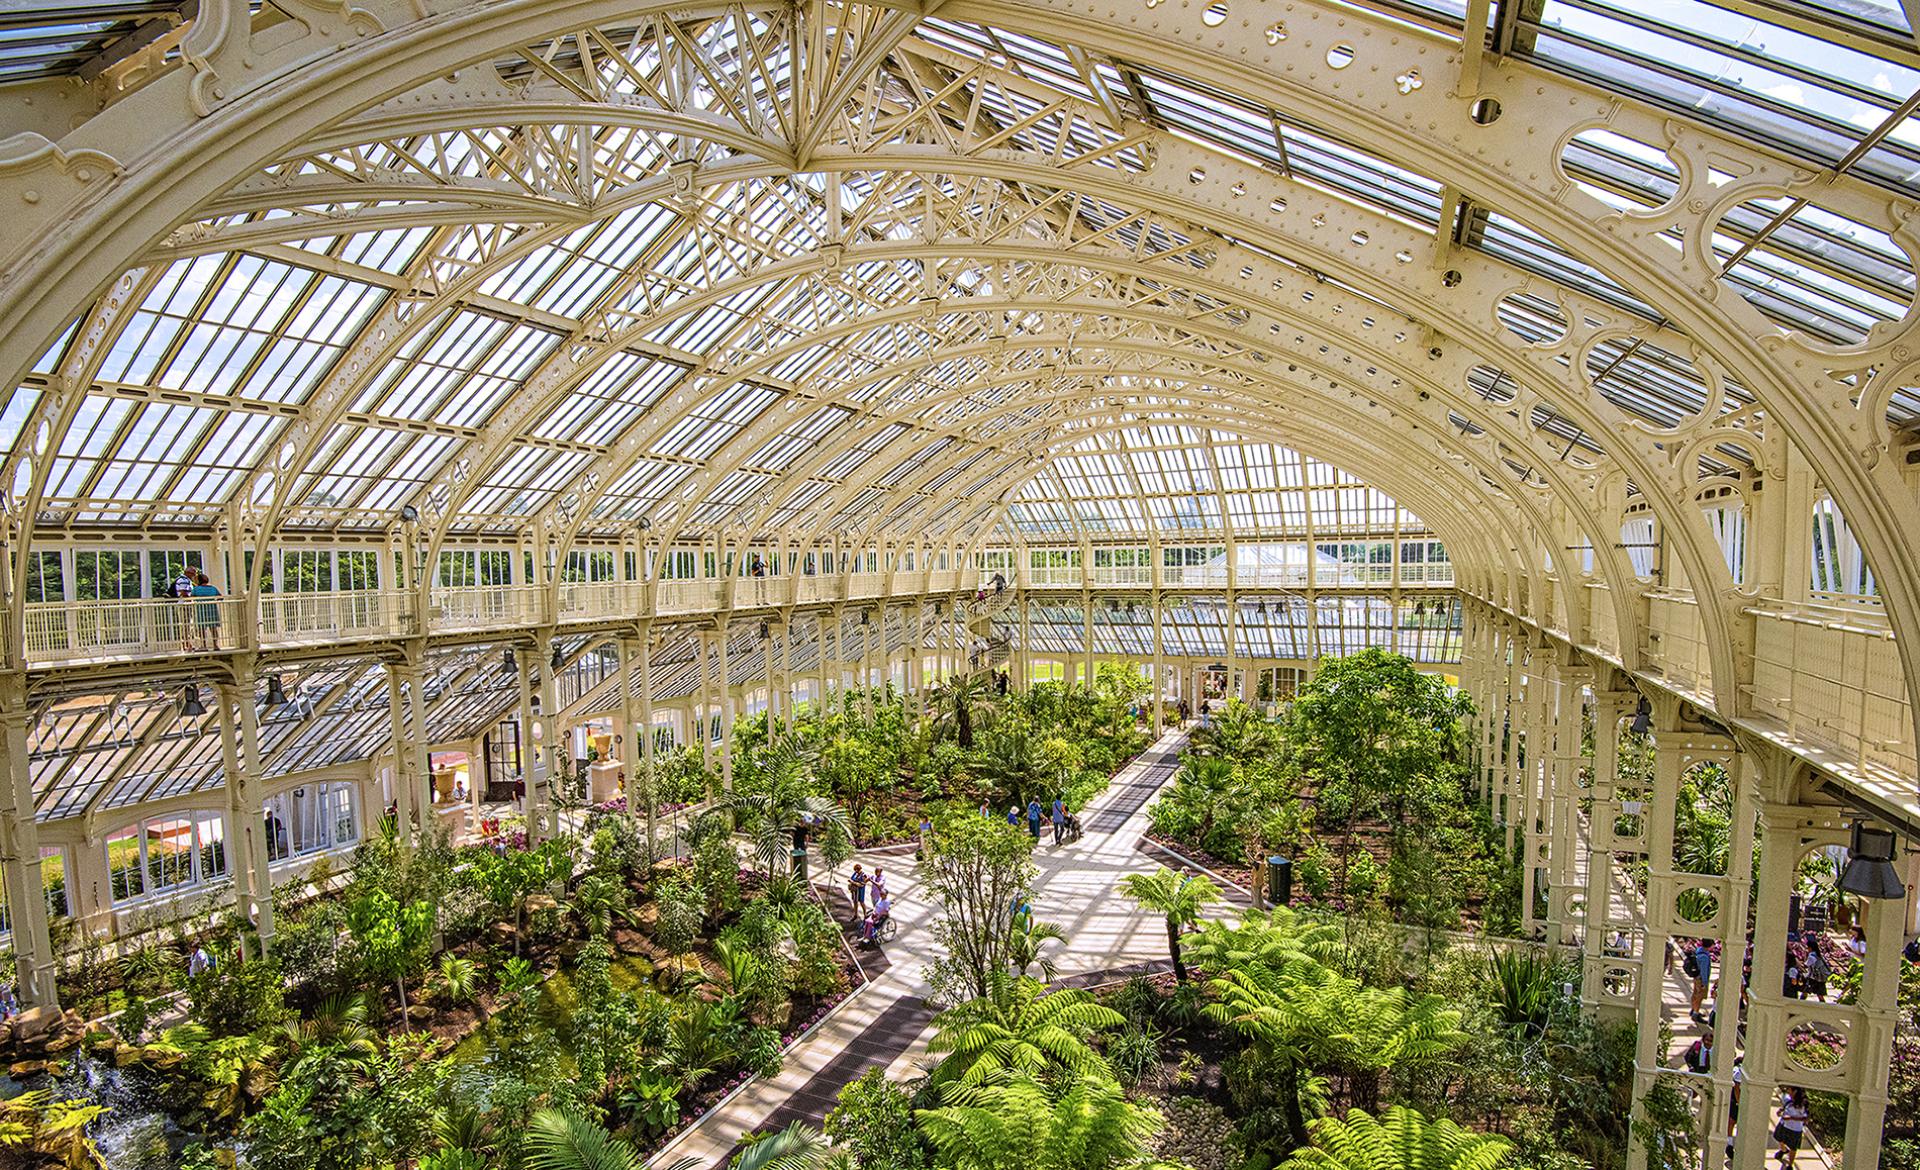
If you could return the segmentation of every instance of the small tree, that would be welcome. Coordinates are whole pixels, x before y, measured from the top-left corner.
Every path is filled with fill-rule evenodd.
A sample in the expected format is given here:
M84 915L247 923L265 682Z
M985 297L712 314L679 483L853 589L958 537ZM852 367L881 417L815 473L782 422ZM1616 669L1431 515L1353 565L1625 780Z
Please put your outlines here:
M930 971L930 977L952 988L964 989L967 999L988 994L993 974L1009 969L1015 905L1026 901L1036 869L1031 859L1032 842L1025 833L999 819L955 812L943 815L933 836L926 868L929 892L941 913L932 930L943 956Z
M362 968L369 976L381 981L392 981L397 990L402 1014L409 1010L404 980L423 966L426 960L434 922L433 908L423 901L401 905L386 890L374 890L355 901L348 909L349 927L357 947Z
M1186 926L1197 922L1200 910L1220 897L1220 889L1208 878L1162 869L1152 874L1130 874L1122 878L1122 891L1146 909L1157 911L1165 915L1170 953L1177 981L1184 982L1187 976L1180 945L1180 933Z
M1423 839L1426 829L1437 822L1452 793L1446 788L1462 737L1460 720L1470 709L1465 697L1451 693L1442 679L1419 672L1408 658L1374 647L1349 656L1326 660L1292 705L1287 734L1304 752L1310 771L1318 777L1321 809L1333 811L1342 839L1335 893L1344 903L1355 846L1353 832L1356 821L1376 814L1389 821L1395 853Z

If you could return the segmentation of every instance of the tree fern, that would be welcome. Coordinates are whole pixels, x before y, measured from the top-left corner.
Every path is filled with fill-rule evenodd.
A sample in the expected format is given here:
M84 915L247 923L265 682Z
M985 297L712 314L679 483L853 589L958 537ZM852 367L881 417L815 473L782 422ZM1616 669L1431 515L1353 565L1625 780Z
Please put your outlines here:
M735 1157L730 1170L815 1170L828 1160L829 1146L821 1132L815 1127L796 1121L785 1129L752 1142Z
M1108 1081L1076 1079L1056 1094L1032 1077L1015 1076L994 1084L949 1084L943 1091L943 1106L917 1112L921 1130L938 1156L936 1164L958 1170L1112 1170L1153 1165L1145 1144L1160 1126L1158 1114L1128 1102L1118 1087Z
M956 1081L976 1085L1005 1072L1037 1076L1053 1068L1106 1079L1112 1076L1104 1060L1088 1041L1095 1033L1119 1027L1125 1020L1118 1012L1097 1003L1087 991L1071 989L1047 993L1042 983L996 971L990 978L989 994L949 1008L935 1019L936 1033L929 1046L931 1052L948 1054L932 1076L937 1085Z
M1360 1109L1350 1111L1345 1120L1330 1117L1317 1120L1312 1126L1314 1145L1295 1151L1280 1170L1494 1170L1510 1160L1514 1146L1504 1137L1471 1132L1446 1119L1430 1120L1411 1108L1391 1106L1377 1120Z

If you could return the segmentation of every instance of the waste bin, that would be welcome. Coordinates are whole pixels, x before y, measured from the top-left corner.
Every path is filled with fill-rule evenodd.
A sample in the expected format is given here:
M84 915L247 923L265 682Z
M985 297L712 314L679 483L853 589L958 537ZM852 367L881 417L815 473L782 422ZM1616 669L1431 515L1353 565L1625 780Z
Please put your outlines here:
M804 883L808 881L808 858L806 848L797 846L790 850L791 872L800 882Z
M1267 897L1270 904L1280 906L1291 906L1292 875L1292 861L1288 858L1274 855L1267 858Z

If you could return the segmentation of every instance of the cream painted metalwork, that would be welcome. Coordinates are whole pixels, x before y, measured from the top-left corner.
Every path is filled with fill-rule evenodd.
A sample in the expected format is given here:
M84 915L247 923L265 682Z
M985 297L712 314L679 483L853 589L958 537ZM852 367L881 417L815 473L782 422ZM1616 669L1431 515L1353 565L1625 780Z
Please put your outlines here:
M653 749L657 709L704 752L755 693L779 716L849 685L1008 664L1024 687L1039 656L1090 671L1101 654L1154 662L1156 728L1172 681L1211 661L1304 670L1375 620L1475 697L1475 782L1524 858L1528 923L1583 954L1585 1002L1651 1022L1665 1008L1641 965L1676 931L1739 937L1747 883L1666 865L1679 775L1699 759L1724 763L1760 862L1746 1078L1756 1093L1780 1083L1791 1009L1772 994L1793 853L1868 814L1920 836L1920 551L1920 349L1914 337L1920 50L1892 8L1730 1L928 0L910 3L371 0L205 1L193 9L47 10L29 43L0 48L0 369L0 521L8 548L0 719L9 751L0 851L28 998L51 999L38 827L74 856L128 816L222 806L234 825L234 892L271 936L268 859L246 810L290 776L352 785L413 823L432 747L514 732L536 832L551 832L563 728L591 716ZM1884 962L1868 973L1831 1086L1851 1095L1847 1154L1871 1160L1883 1107L1892 997ZM1639 695L1649 699L1660 749L1650 790L1627 791L1614 752ZM228 596L179 602L152 593L182 563L205 566ZM1696 1083L1705 1149L1723 1141L1729 1068ZM1674 920L1681 880L1720 896L1712 923ZM1648 860L1644 902L1617 897L1619 856ZM251 695L268 673L295 677L288 704L260 712ZM1898 909L1874 909L1870 953L1897 951ZM1670 1076L1643 1025L1638 1091ZM1317 563L1321 547L1372 543L1392 555ZM1741 1168L1765 1157L1752 1125L1735 1142ZM178 715L189 684L211 713Z

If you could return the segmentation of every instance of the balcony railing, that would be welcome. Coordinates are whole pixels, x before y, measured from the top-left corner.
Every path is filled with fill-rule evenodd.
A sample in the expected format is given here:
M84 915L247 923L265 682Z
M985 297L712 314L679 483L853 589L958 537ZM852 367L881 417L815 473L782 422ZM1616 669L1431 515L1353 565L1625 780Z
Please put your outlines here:
M743 578L563 583L555 589L538 584L433 586L422 614L417 594L404 589L270 594L255 598L145 599L28 603L23 614L23 657L29 666L69 665L156 658L215 650L259 650L429 635L501 631L563 623L613 622L651 615L672 616L913 597L960 591L993 592L993 573L969 568ZM1024 574L1002 572L1008 598L1015 588L1148 589L1155 585L1152 565L1029 568ZM1169 588L1225 588L1228 576L1224 565L1162 567L1161 583ZM1236 582L1243 588L1298 588L1305 585L1305 566L1268 566L1241 570ZM1389 566L1341 566L1339 584L1384 584L1391 581Z
M261 643L287 645L310 643L319 644L349 639L401 636L411 632L413 611L411 595L397 591L345 591L263 595L258 601Z
M707 612L721 608L721 592L724 582L714 579L664 581L658 584L655 593L655 613L674 615Z
M733 608L774 608L788 604L793 578L744 578L733 581Z
M24 613L25 658L32 663L116 660L163 656L216 648L232 648L245 633L239 599L221 597L183 599L142 599L27 603Z
M433 632L466 632L540 623L544 615L545 587L536 585L508 585L456 588L435 588L430 595L427 630Z

